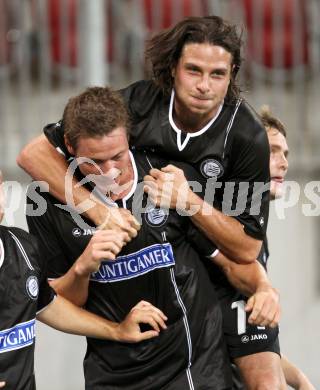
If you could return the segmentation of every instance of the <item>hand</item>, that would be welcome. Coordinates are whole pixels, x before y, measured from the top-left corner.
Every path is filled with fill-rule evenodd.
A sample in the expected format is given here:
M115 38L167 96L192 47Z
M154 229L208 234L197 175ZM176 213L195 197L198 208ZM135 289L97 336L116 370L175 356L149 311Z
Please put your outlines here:
M251 312L248 321L251 325L276 327L279 323L281 311L280 302L280 296L278 291L269 285L263 285L257 289L256 293L248 299L245 309L246 312Z
M133 238L137 236L137 233L140 228L140 224L139 223L129 210L123 208L119 208L105 205L100 203L96 203L95 207L95 218L92 218L94 223L97 225L100 230L112 230L124 233L124 238L127 243Z
M148 302L144 301L140 301L136 306L134 306L126 317L118 326L116 339L119 341L133 343L138 342L152 338L158 336L161 329L167 329L165 322L167 318L161 310L155 307ZM154 329L149 331L141 332L139 324L141 323L148 324Z
M123 233L119 233L112 230L99 230L95 232L85 250L77 260L75 264L75 272L80 276L89 276L92 272L96 272L99 268L102 260L106 259L110 260L114 260L116 256L121 250L125 243L125 236Z
M0 388L4 388L6 384L6 382L2 381L0 381Z
M147 174L144 178L144 190L148 195L154 204L160 207L185 210L187 207L188 196L192 193L187 180L182 170L172 165L168 165L160 170L156 169L151 169L148 176Z

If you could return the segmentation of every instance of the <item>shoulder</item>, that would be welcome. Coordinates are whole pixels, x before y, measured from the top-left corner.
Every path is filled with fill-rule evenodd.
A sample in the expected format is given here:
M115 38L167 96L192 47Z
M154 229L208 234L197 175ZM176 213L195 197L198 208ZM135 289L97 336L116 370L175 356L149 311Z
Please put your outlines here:
M19 239L20 240L25 242L29 242L31 240L31 236L28 232L23 229L15 227L11 227L11 226L9 227L1 227L5 229L6 229L7 233L12 237L12 235ZM3 230L2 231L3 233Z
M245 144L250 144L257 143L268 144L268 141L266 131L257 112L249 105L247 101L243 99L240 104L236 113L232 127L231 134L234 141L242 145Z
M24 230L20 228L14 227L7 227L7 232L11 238L11 240L15 241L16 244L23 254L24 252L28 254L28 256L32 255L32 256L36 254L37 252L38 246L38 242L36 237ZM8 235L7 238L8 240Z
M161 89L155 85L155 83L151 80L140 80L119 91L128 106L130 113L134 115L142 116L146 114L154 105L158 99L161 99L163 95Z

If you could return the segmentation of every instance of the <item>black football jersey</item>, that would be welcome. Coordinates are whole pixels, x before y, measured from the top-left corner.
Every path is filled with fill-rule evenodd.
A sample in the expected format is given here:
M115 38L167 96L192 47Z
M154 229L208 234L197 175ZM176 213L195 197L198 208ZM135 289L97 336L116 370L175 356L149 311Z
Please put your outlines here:
M0 226L0 343L0 381L6 381L5 390L35 390L34 365L35 330L35 320L36 314L47 306L54 297L54 293L48 284L45 274L43 260L40 256L39 248L34 238L21 229Z
M135 344L119 343L88 338L88 346L84 365L87 388L138 389L224 389L229 386L230 372L221 327L221 312L206 271L199 254L210 255L216 248L196 230L190 222L189 218L180 216L175 210L160 209L146 203L146 197L143 193L141 182L143 177L152 166L160 168L163 162L153 155L135 152L132 159L135 175L135 183L133 189L128 196L118 202L118 206L137 210L140 203L141 209L140 217L142 225L137 237L125 246L114 261L103 260L99 271L91 275L88 300L86 305L87 309L110 320L119 322L124 318L133 306L143 299L148 301L160 309L168 316L167 329L154 339ZM30 231L39 236L46 250L49 277L56 278L66 273L85 248L95 230L88 220L80 221L74 213L64 207L56 206L59 202L47 193L43 195L47 202L47 210L41 217L27 217ZM34 206L31 195L29 191L29 204Z

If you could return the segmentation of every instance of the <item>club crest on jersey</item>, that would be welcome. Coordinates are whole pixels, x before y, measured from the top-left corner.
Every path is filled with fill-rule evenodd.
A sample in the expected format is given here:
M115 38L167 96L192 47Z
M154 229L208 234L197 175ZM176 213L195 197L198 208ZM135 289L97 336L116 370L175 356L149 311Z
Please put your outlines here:
M39 285L37 277L33 275L28 278L26 282L26 290L30 298L34 300L37 299L39 292Z
M203 176L207 178L218 178L222 176L224 172L224 170L222 164L218 161L214 159L207 159L209 160L205 160L201 163L200 170Z
M146 209L145 214L145 219L148 225L154 227L159 227L161 226L167 221L168 217L168 210L167 210L152 206L151 206Z

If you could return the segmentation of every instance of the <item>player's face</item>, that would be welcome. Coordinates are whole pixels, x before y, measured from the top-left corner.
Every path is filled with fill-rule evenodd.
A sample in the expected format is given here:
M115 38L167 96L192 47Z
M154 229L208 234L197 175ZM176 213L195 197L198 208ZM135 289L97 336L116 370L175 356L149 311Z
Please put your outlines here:
M129 148L126 130L122 127L118 127L107 135L99 137L81 138L78 141L76 150L67 145L70 153L74 155L77 159L81 173L85 176L91 175L89 180L93 180L104 193L111 192L120 194L119 188L124 187L133 179L133 174L132 165L129 153ZM84 163L81 157L85 158Z
M283 194L283 182L287 172L288 168L288 159L287 161L289 151L286 139L278 130L272 128L268 128L267 132L270 148L270 174L271 178L270 193L271 199L280 198Z
M232 57L230 53L220 46L215 46L208 43L190 43L185 45L183 49L177 65L171 73L174 78L175 102L175 114L179 120L179 116L193 117L193 121L199 118L199 122L205 119L209 120L214 116L227 93L231 75L231 67Z
M2 220L4 215L4 202L5 202L4 198L3 181L3 176L1 170L0 173L0 224Z

